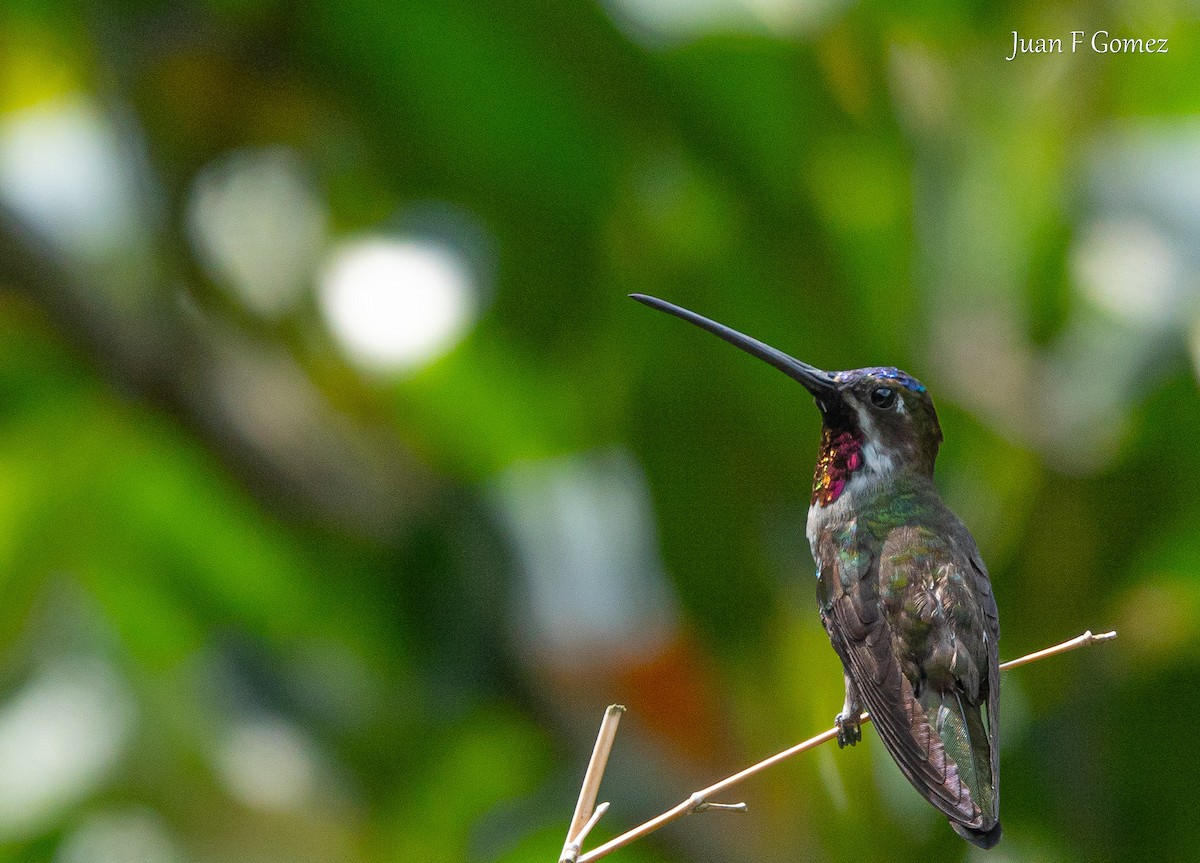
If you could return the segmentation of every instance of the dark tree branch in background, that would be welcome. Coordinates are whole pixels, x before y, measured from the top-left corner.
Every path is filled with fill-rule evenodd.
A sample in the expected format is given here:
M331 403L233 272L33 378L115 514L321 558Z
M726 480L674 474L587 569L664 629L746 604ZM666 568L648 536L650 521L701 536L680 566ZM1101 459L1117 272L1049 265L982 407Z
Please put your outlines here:
M42 311L53 328L112 387L170 415L204 442L259 499L280 510L316 518L345 532L391 541L411 519L439 481L417 461L355 375L347 372L330 381L330 372L315 372L279 329L257 322L213 286L205 283L179 243L161 240L153 245L157 274L149 284L113 286L101 272L57 249L9 208L0 203L0 290L25 298ZM264 392L289 409L285 415L274 404L271 423L249 412L262 405ZM276 429L275 437L247 435L251 427ZM137 301L122 305L114 296L135 296Z
M778 753L692 794L674 807L582 855L581 846L587 834L607 808L607 803L592 811L604 770L617 728L617 720L626 708L613 704L606 711L594 751L586 772L578 803L559 863L590 863L686 815L709 810L746 811L745 804L721 804L710 802L710 798L783 761L836 738L838 729L833 728ZM1001 670L1007 670L1085 646L1114 640L1118 634L1114 631L1094 634L1089 630L1078 637L1001 664ZM870 715L864 712L859 719L864 723L870 722Z

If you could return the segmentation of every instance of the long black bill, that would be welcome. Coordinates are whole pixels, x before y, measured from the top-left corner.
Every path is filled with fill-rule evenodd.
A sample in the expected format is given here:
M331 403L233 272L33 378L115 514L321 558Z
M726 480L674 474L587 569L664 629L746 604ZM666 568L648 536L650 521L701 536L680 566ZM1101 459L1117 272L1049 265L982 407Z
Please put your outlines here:
M836 394L836 385L832 374L800 361L768 345L691 311L654 297L637 293L629 295L634 300L687 321L713 334L748 353L768 363L803 385L820 401Z

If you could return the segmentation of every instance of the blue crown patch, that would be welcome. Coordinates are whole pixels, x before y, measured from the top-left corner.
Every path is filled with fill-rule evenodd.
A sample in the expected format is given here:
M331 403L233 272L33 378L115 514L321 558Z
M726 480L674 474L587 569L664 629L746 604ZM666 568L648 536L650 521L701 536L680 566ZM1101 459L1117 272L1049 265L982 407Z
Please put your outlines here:
M872 367L835 373L834 377L838 384L848 384L864 377L880 377L894 380L911 391L918 393L926 393L926 387L919 381L907 373L894 367Z

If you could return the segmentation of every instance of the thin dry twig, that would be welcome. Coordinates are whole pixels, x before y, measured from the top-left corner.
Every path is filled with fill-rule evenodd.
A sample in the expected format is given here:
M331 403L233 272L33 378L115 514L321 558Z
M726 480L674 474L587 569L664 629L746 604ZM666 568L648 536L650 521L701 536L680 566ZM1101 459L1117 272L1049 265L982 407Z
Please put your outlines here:
M588 811L594 802L616 729L616 719L611 721L611 729L606 738L606 730L614 707L608 708L585 778L584 785L560 863L591 863L688 814L709 810L746 811L745 804L720 804L711 802L710 798L785 760L836 738L838 729L833 728L782 751L694 793L672 808L584 854L580 853L583 839L598 820L602 810L598 809L579 836L574 827L581 817L586 798L592 802L587 805ZM1001 664L999 669L1006 670L1086 646L1113 640L1117 635L1116 631L1094 634L1089 630L1080 636L1050 647ZM605 744L602 760L596 760L603 740ZM864 712L860 717L862 723L870 722L870 715Z
M583 841L608 807L608 802L595 807L600 785L614 741L620 718L626 708L622 705L613 704L606 709L584 777L577 803L560 858L560 863L576 863Z
M1063 643L1020 657L1001 664L999 669L1006 670L1013 668L1092 644L1101 643L1113 640L1118 636L1116 631L1094 634L1089 630L1079 636Z

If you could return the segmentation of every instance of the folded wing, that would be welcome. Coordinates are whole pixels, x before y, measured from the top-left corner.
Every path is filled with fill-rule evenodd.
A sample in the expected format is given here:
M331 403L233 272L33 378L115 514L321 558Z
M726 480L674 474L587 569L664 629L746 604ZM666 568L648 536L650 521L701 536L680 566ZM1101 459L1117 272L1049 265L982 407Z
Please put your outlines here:
M891 531L878 554L858 578L838 580L823 609L835 647L854 679L885 745L907 779L971 841L986 846L998 840L998 755L995 743L998 703L997 621L994 598L973 544L961 546L941 532L907 525Z

